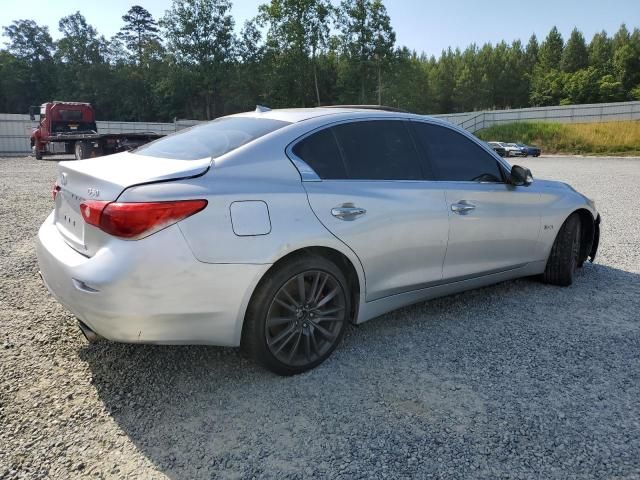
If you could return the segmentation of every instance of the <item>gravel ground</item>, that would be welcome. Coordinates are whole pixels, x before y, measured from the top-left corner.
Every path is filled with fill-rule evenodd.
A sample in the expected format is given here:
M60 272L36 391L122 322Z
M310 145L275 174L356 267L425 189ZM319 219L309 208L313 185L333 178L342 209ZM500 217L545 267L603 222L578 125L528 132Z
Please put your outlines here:
M538 176L566 180L596 201L605 223L598 261L582 268L573 287L561 288L523 279L406 308L351 329L340 348L319 369L291 378L278 378L243 359L235 349L205 347L137 346L108 343L87 345L72 317L47 294L38 277L33 243L37 229L52 207L50 192L57 162L19 158L0 161L0 478L350 478L568 478L640 478L640 159L548 158L521 160Z

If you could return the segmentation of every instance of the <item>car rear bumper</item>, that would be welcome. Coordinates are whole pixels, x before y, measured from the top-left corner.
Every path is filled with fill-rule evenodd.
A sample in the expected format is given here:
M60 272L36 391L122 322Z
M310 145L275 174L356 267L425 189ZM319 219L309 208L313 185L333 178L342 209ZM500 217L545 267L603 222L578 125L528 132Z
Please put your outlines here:
M241 264L206 264L195 259L180 231L175 225L139 241L126 241L115 239L89 258L82 255L67 245L55 226L52 213L38 230L37 253L41 276L50 293L80 320L102 337L119 342L142 343L239 345L243 318L251 293L269 265Z

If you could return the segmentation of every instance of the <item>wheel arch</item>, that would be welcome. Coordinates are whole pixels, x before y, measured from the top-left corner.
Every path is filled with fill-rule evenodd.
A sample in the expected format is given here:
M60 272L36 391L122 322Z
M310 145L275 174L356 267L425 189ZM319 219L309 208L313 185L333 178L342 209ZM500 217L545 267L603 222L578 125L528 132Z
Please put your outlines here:
M350 319L351 323L356 323L358 315L361 299L364 292L364 275L360 273L353 261L344 253L334 248L326 246L309 246L296 249L289 252L277 259L264 273L253 289L243 315L243 329L248 308L252 301L261 284L268 278L269 274L279 268L284 264L298 258L312 256L320 256L334 263L342 272L347 280L351 299L351 306Z
M593 261L597 248L597 243L599 240L599 216L594 219L592 212L585 208L580 208L573 211L567 218L576 213L579 216L581 224L581 233L580 256L579 260L580 264L587 260L590 256Z

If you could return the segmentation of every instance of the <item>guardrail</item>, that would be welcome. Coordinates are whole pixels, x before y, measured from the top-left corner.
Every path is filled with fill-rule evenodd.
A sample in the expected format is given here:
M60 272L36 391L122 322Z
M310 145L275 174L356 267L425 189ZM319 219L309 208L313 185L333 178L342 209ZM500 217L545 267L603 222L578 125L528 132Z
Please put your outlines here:
M601 122L631 120L640 120L640 100L639 101L625 102L544 107L536 107L520 109L468 112L455 114L433 115L435 117L455 124L473 133L479 130L497 124L524 121L544 121L570 123L578 123Z

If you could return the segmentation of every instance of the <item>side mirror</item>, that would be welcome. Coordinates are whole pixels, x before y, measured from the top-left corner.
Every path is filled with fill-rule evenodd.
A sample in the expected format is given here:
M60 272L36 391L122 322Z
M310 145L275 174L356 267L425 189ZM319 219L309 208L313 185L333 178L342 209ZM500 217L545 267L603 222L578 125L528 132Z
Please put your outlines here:
M533 177L531 171L528 169L517 165L513 165L510 174L509 179L509 183L516 186L527 186L531 185L533 181Z
M31 122L36 120L35 115L36 115L36 111L38 111L39 107L35 106L31 106L30 108L29 106L29 114Z

